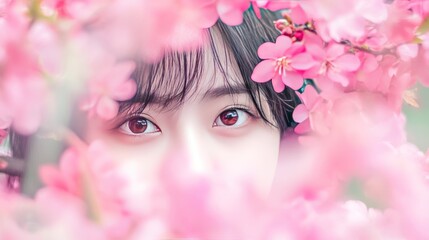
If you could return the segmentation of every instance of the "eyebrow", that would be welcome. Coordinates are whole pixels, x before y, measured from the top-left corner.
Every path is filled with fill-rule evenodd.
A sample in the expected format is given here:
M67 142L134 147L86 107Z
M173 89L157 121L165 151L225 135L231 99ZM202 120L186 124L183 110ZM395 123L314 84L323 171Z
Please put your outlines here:
M220 97L228 95L232 95L247 94L249 93L249 90L245 87L240 85L236 85L234 86L222 86L209 89L203 96L203 99L211 98L211 99Z
M237 85L231 86L221 86L212 88L206 91L203 96L201 100L214 99L225 96L231 96L235 95L248 94L249 90L245 86ZM146 102L142 102L138 101L133 103L139 106L144 106L143 109L147 106L166 106L166 103L170 102L171 103L175 101L171 99L177 99L181 98L178 95L172 98L170 97L165 97L157 95L141 95L138 99L146 99ZM129 109L130 108L124 107L126 108L122 110ZM138 112L143 111L140 109Z

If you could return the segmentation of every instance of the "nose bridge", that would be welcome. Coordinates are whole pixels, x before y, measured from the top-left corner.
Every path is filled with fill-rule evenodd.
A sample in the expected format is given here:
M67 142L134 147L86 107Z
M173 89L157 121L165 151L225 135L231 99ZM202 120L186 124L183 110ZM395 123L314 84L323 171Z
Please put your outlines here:
M206 133L204 127L195 120L193 120L198 118L188 117L190 118L183 118L178 121L175 143L178 153L180 154L188 160L189 166L192 170L199 173L203 173L208 171L212 166L213 162L211 161L210 154L208 150L208 141ZM184 114L184 116L192 116L190 115Z
M205 151L204 140L203 134L196 128L191 125L183 128L182 137L183 141L182 141L184 149L185 150L190 162L189 163L191 168L195 171L199 172L203 172L207 171L209 160L207 155L207 151Z

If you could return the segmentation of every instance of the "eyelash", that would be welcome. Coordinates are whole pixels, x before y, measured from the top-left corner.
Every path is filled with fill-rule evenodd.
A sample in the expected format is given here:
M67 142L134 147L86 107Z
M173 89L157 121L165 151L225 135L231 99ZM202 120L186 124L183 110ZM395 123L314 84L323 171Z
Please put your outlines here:
M124 120L118 127L114 128L117 129L123 133L128 135L135 136L145 135L152 134L159 132L162 130L154 123L146 117L141 115L137 114ZM243 122L236 126L236 123L229 125L222 125L217 122L220 120L221 114L230 111L241 111L253 120L258 117L250 111L247 107L243 106L230 106L219 113L213 123L212 127L219 127L234 128L242 126L246 122ZM137 121L141 121L140 124L145 125L142 132L136 133L131 130L129 125L133 120ZM238 118L238 122L243 116L237 113L239 120ZM148 127L150 130L150 132L147 132ZM248 118L243 121L248 121Z

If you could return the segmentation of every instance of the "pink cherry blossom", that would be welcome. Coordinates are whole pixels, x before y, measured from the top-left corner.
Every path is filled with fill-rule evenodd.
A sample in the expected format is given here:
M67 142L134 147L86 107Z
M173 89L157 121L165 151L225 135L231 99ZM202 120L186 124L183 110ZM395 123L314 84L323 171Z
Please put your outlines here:
M301 134L307 133L311 131L311 124L310 119L311 119L310 115L312 111L317 108L318 105L322 99L319 95L314 87L310 85L307 85L303 93L296 93L300 98L302 103L297 106L294 110L293 114L293 118L295 122L299 123L294 130L296 133Z
M261 45L258 50L258 54L261 59L263 59L255 68L251 77L255 82L266 82L271 80L275 91L279 92L283 91L286 86L296 90L302 87L303 83L303 71L310 69L316 63L312 58L310 54L305 52L302 43L296 42L293 43L289 37L283 36L279 36L275 43L268 42Z
M136 91L136 83L129 78L136 65L132 62L123 62L115 63L113 59L107 57L107 58L96 64L100 68L96 68L88 82L88 95L81 106L83 110L89 111L90 116L97 116L105 120L113 119L118 113L119 109L119 105L117 101L124 101L133 97Z
M360 61L358 57L351 53L347 53L344 45L337 44L335 43L331 43L326 47L323 46L323 42L315 40L309 40L312 38L307 38L306 45L307 50L319 64L312 70L316 76L316 78L321 77L325 77L329 80L340 84L344 87L348 86L349 82L350 74L355 71L360 67ZM310 34L306 36L314 35ZM312 37L313 39L316 37Z
M52 198L62 199L69 204L86 210L91 220L100 224L99 228L108 235L120 237L124 236L129 230L132 221L126 207L125 200L121 194L117 194L126 186L126 179L122 177L121 173L101 141L95 141L88 146L84 145L76 146L67 150L61 158L59 167L47 165L43 166L40 170L40 175L46 187L38 191L37 198L45 202ZM116 188L116 192L111 190Z
M93 179L92 184L102 184L106 180L117 180L114 175L110 175L113 168L115 170L113 160L109 156L102 142L98 141L94 142L86 148L70 148L64 152L60 160L58 167L49 165L43 166L40 171L40 175L43 181L48 188L56 189L80 197L87 193L85 191L85 184L89 184L81 181L86 177ZM112 195L106 189L98 188L97 191L103 190L102 194ZM120 184L120 182L111 182L110 184ZM99 185L102 187L108 187Z
M6 5L0 24L0 32L3 37L0 40L0 65L2 69L0 76L0 106L1 122L2 128L7 128L11 126L18 132L22 134L29 134L35 132L40 125L43 117L43 106L48 95L47 88L47 84L41 75L40 68L37 61L37 57L31 44L27 31L29 24L29 20L22 14L23 3L18 1L8 1Z
M362 67L355 76L357 83L355 84L357 90L361 90L381 93L387 98L390 104L391 110L398 112L400 111L404 100L407 101L406 96L406 91L414 85L418 79L409 74L411 70L415 76L421 76L420 73L425 74L427 73L421 70L421 66L425 61L418 56L408 61L401 61L396 57L388 55L377 58L371 55L362 54L363 63ZM411 53L406 53L407 58Z

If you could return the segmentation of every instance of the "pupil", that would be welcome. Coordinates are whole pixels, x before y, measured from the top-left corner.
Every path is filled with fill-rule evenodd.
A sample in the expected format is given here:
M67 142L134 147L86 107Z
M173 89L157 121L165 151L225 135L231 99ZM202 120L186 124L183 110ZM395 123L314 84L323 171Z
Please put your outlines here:
M130 131L136 134L145 132L145 131L147 128L147 120L143 118L135 118L128 121L130 122L128 124Z
M226 125L229 126L234 125L238 120L238 114L236 110L228 110L221 113L221 122Z

